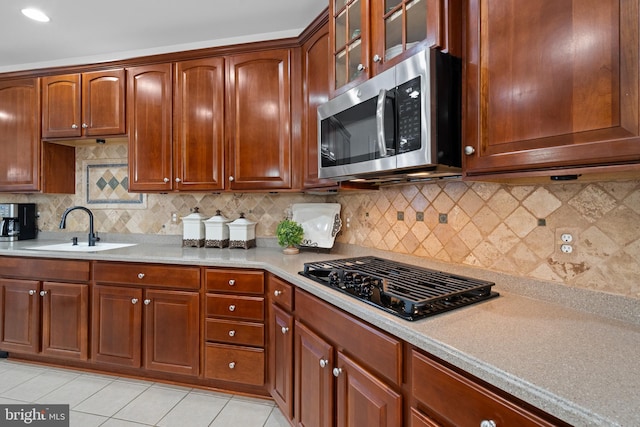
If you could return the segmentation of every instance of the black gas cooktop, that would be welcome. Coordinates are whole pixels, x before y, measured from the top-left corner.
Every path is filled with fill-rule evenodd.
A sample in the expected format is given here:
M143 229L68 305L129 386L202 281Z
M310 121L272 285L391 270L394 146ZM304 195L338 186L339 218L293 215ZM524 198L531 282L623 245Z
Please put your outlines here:
M499 296L498 292L491 292L494 283L428 269L371 256L308 263L304 263L304 270L300 274L402 318L413 321Z

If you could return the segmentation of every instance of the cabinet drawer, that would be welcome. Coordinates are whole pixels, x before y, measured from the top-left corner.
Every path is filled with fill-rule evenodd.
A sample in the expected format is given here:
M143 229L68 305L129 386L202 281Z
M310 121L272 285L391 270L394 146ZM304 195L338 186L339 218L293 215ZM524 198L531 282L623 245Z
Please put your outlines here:
M0 257L0 275L4 277L9 277L33 279L37 279L49 281L76 281L85 282L89 281L90 265L89 261L61 260L33 258L5 257Z
M402 381L402 341L330 305L311 295L296 288L295 293L296 312L300 314L302 321L338 347L348 349L349 354L393 383L399 385Z
M215 341L239 345L245 345L259 347L264 347L264 324L238 321L215 319L206 319L206 325L205 336L207 341Z
M126 263L96 262L94 266L94 278L97 283L108 283L151 286L169 288L192 289L200 289L200 271L199 267L193 267L169 265L157 265L138 263Z
M264 294L264 272L257 270L221 269L207 269L205 275L206 291L219 291L227 293L239 293Z
M288 311L293 311L293 285L290 284L275 276L269 276L268 287L268 294L271 301L276 303Z
M263 349L216 344L207 344L205 356L205 378L234 382L253 385L263 385L264 381L265 367L264 351Z
M224 317L239 319L262 321L264 320L264 297L253 297L247 296L207 294L206 299L206 308L207 316Z
M556 424L550 423L499 395L481 386L470 379L449 369L437 362L418 352L413 349L411 357L411 372L412 394L419 402L428 408L428 412L436 418L453 425L480 425L482 420L493 420L497 426L551 426Z

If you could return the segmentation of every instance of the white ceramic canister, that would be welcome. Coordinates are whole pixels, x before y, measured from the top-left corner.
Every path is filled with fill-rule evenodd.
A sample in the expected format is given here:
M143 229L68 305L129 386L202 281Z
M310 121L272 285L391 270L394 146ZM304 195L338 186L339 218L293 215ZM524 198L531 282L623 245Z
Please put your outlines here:
M210 248L223 248L229 246L229 240L230 234L228 224L231 220L223 216L220 210L216 210L216 215L205 221L206 234L205 247Z
M241 248L248 249L256 246L256 242L255 231L256 223L245 218L244 213L240 213L240 217L232 222L228 224L230 234L229 248Z
M183 225L183 240L182 247L203 247L205 243L205 227L204 223L205 217L199 212L199 208L195 207L190 215L182 217Z

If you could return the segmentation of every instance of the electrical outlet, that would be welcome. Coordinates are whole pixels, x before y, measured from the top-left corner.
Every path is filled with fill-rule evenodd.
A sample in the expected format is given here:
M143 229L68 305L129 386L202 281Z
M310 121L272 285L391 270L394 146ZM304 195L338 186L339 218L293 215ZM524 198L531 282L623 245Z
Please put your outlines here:
M575 254L579 241L579 228L563 227L555 230L555 242L556 252L565 255L571 254Z
M175 212L171 214L171 222L175 224L178 222L178 218L177 213L176 214Z

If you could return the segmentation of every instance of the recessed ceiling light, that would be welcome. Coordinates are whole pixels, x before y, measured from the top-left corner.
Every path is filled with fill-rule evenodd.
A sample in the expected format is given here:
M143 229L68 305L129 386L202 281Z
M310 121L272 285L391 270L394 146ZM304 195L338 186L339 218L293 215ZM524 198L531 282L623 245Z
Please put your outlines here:
M46 14L41 11L37 9L31 8L26 8L21 10L23 14L31 19L41 22L48 22L51 20L50 19Z

